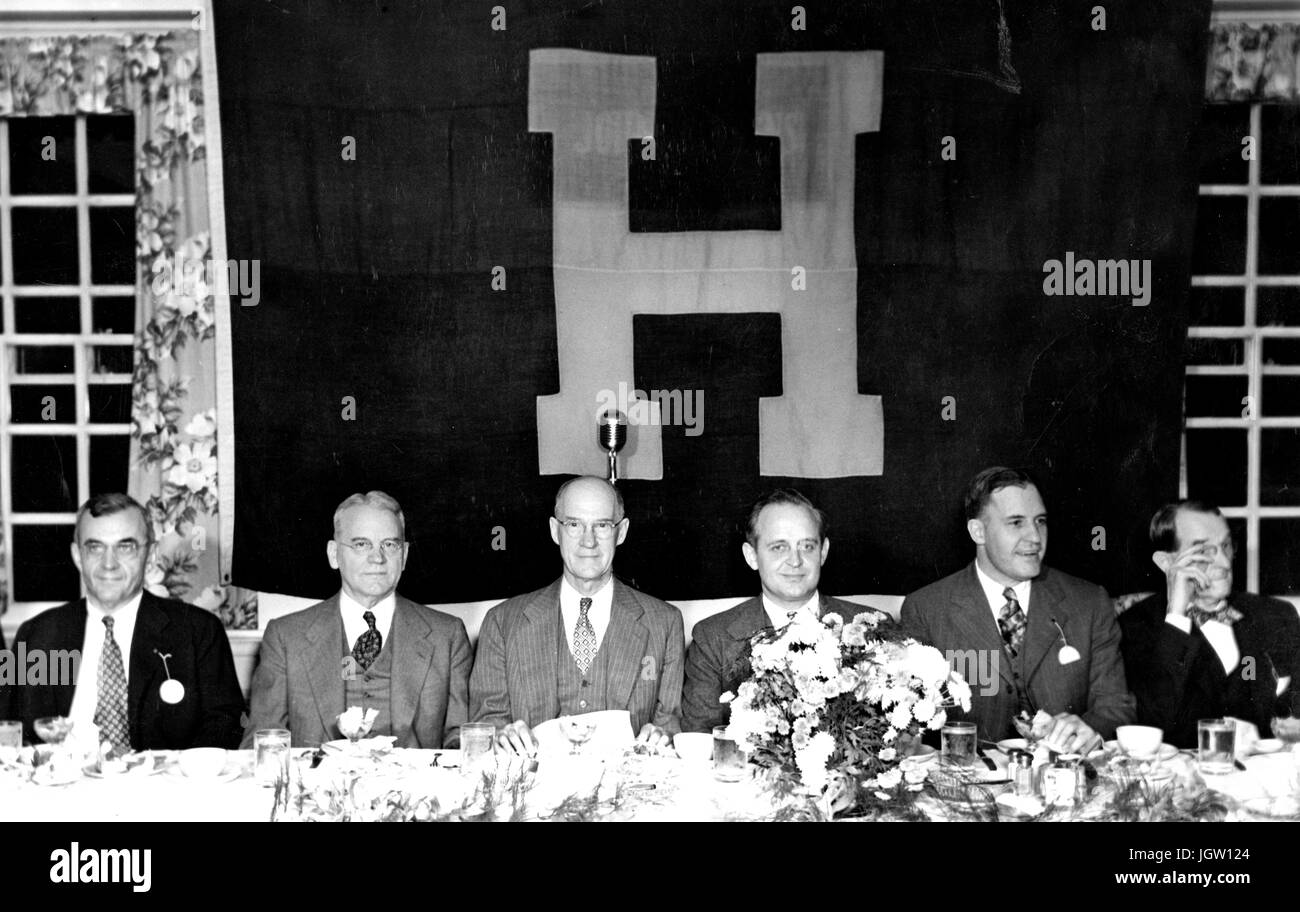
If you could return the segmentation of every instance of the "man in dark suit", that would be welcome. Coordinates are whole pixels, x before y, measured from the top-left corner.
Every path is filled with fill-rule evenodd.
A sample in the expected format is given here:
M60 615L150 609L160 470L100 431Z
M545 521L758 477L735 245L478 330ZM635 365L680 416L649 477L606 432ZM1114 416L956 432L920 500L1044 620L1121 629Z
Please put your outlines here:
M1164 729L1166 742L1185 748L1197 747L1197 719L1231 716L1253 723L1264 737L1270 736L1273 716L1300 714L1300 699L1294 681L1300 669L1300 619L1291 603L1232 590L1233 543L1228 526L1217 506L1187 499L1161 507L1150 522L1149 535L1154 549L1153 560L1165 576L1165 590L1132 606L1120 619L1127 678L1136 696L1139 722Z
M499 746L517 753L533 753L538 745L531 729L546 720L604 710L628 710L638 740L654 745L667 743L680 729L683 641L683 620L679 609L629 587L613 577L612 564L617 546L625 540L629 526L620 492L605 479L581 476L564 484L557 494L549 532L559 548L564 568L561 578L542 590L507 600L488 611L480 631L470 688L473 721L496 723Z
M267 624L252 685L250 722L243 740L247 748L258 729L288 728L294 746L314 746L341 737L336 718L351 706L378 712L370 734L395 736L398 748L456 747L467 710L467 684L473 656L462 620L410 601L395 592L409 552L402 509L390 495L374 491L347 497L333 515L334 536L326 545L327 559L341 576L341 591L320 603Z
M1135 721L1134 699L1127 689L1119 645L1120 635L1112 603L1101 587L1043 565L1047 543L1046 510L1036 485L1025 473L997 466L976 475L965 498L966 528L977 549L973 564L906 597L901 610L902 627L910 635L945 652L953 664L968 674L972 667L995 669L988 682L973 683L971 712L952 711L950 718L975 720L981 739L996 740L1016 735L1012 720L1021 712L1045 711L1055 717L1046 741L1066 751L1087 752L1113 736L1116 726Z
M858 614L871 614L878 624L893 625L885 612L818 594L819 573L828 555L830 544L825 514L798 491L780 488L757 500L750 510L742 552L748 565L758 572L762 594L696 623L687 656L683 697L683 730L706 732L729 721L730 705L718 702L722 693L733 692L749 675L750 638L764 630L784 627L801 611L820 619L828 613L839 615L847 624Z
M119 750L178 749L202 746L238 747L244 704L224 626L214 614L181 602L158 598L142 589L145 573L155 544L144 507L123 493L94 496L78 511L71 556L82 577L87 597L41 613L20 626L13 647L30 657L44 653L48 682L0 687L0 718L22 719L25 738L36 743L33 720L49 716L69 716L75 729L98 725L101 737ZM169 679L179 683L164 688Z

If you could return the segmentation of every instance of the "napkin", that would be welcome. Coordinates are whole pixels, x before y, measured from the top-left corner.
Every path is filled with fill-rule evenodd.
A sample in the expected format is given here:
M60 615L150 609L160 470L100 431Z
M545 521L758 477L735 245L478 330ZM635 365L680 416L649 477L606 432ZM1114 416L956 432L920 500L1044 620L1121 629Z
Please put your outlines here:
M596 726L589 740L578 749L585 756L620 756L635 742L629 712L625 710L609 710L582 714L582 720ZM532 729L539 746L539 755L564 755L570 753L573 746L565 734L559 719L552 719L539 724Z

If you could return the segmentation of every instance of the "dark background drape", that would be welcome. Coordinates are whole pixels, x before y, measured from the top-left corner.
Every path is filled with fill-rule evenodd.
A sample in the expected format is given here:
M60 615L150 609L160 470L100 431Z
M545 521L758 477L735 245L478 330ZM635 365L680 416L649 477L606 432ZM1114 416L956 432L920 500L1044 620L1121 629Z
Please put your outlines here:
M777 139L753 136L754 54L798 50L884 50L881 131L858 137L855 196L858 273L859 392L884 397L885 474L818 481L758 476L758 397L781 393L779 315L637 317L636 386L705 390L704 434L664 428L664 480L625 482L632 531L615 564L620 576L665 599L743 595L757 586L738 549L746 502L777 484L794 484L829 510L833 547L821 588L828 593L905 592L958 568L971 554L959 507L972 473L994 462L1026 467L1040 476L1051 515L1050 563L1121 592L1147 584L1143 526L1157 504L1177 494L1185 308L1196 197L1196 130L1204 84L1209 0L1106 2L1107 30L1092 30L1092 3L1006 0L1003 52L999 52L997 2L806 2L807 31L790 31L790 3L759 0L506 3L507 30L491 30L491 4L222 0L216 18L229 256L261 260L261 303L233 309L237 502L234 582L261 590L323 597L338 585L323 556L333 507L350 492L383 488L403 502L414 547L401 591L427 603L504 597L553 580L560 566L545 525L559 476L538 476L535 398L559 389L551 267L550 136L527 132L528 51L548 46L656 56L658 160L644 163L630 144L632 231L780 228ZM1042 264L1069 251L1084 259L1151 259L1154 288L1149 306L1133 307L1127 297L1045 297ZM507 267L507 291L489 289L494 265ZM940 160L943 136L957 140L956 161ZM956 398L956 420L942 420L942 399ZM356 161L342 158L344 137L356 138ZM356 420L343 420L344 397L355 397ZM492 549L496 528L505 529L505 550Z

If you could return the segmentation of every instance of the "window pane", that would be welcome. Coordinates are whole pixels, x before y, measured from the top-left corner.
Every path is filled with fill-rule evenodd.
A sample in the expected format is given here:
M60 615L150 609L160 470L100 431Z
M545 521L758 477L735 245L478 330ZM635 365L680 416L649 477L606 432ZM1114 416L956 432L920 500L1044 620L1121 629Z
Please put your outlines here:
M80 303L77 297L17 297L14 302L15 312L15 331L19 333L78 333L80 329Z
M96 374L129 374L133 373L134 353L133 348L129 345L104 345L92 347L92 362L91 373Z
M75 423L75 387L71 385L35 385L15 384L10 386L11 404L11 422L18 424Z
M1199 176L1199 184L1244 184L1248 179L1248 163L1242 158L1243 138L1249 135L1250 105L1206 105L1203 110L1200 128L1200 144L1201 158Z
M1244 342L1240 339L1222 339L1188 338L1185 347L1187 364L1198 365L1223 366L1244 365Z
M112 333L133 334L135 330L135 299L131 297L96 297L92 302L94 333Z
M90 384L88 389L89 393L89 421L99 423L129 423L131 414L131 384Z
M1234 555L1232 565L1235 587L1239 589L1244 588L1244 583L1247 578L1247 572L1246 563L1249 543L1246 528L1246 521L1242 518L1226 518L1234 546Z
M11 501L15 512L74 512L79 505L76 501L77 483L76 440L73 436L38 436L16 435L11 438L12 465L11 480Z
M1282 326L1300 325L1300 287L1257 287L1257 324L1263 326L1277 325Z
M91 263L91 281L97 284L133 284L136 277L134 211L132 207L94 207L89 210L90 217Z
M1259 241L1258 272L1262 275L1288 275L1300 273L1300 198L1261 198L1259 212Z
M1300 183L1300 110L1288 105L1261 105L1262 140L1261 145L1261 184L1291 184Z
M1199 326L1241 326L1244 322L1244 287L1194 287L1190 289L1189 304L1189 324Z
M88 187L90 193L134 193L134 118L130 115L94 115L86 117L87 131L89 181Z
M1185 412L1187 417L1241 417L1244 406L1242 400L1247 395L1249 379L1245 376L1187 376L1185 382Z
M1300 376L1265 376L1262 380L1262 404L1261 415L1265 417L1300 417ZM1296 462L1297 474L1300 475L1300 462ZM1300 484L1300 476L1295 479Z
M1300 364L1300 339L1271 338L1263 340L1262 361L1263 365L1295 366Z
M73 540L74 526L28 526L15 524L13 528L13 557L14 575L12 590L14 601L69 601L80 596L80 576L70 558L70 544Z
M1297 469L1300 465L1300 429L1290 428L1264 428L1261 432L1261 504L1267 506L1283 506L1300 505L1300 479L1297 475ZM1295 414L1294 406L1290 411Z
M1186 430L1188 491L1191 497L1208 500L1223 506L1243 506L1246 500L1247 442L1245 430L1231 429L1203 429L1195 428Z
M12 194L75 194L75 118L71 116L55 117L22 117L8 119L10 148L9 153L10 186Z
M79 265L76 210L72 208L48 208L15 207L12 211L14 282L21 285L58 284L77 284Z
M128 484L128 465L130 445L130 436L103 436L95 435L90 438L90 495L125 491Z
M1200 196L1198 205L1193 262L1197 275L1244 274L1246 240L1246 201L1244 197L1226 197Z
M1271 595L1287 595L1300 594L1300 519L1262 519L1260 525L1260 593Z
M11 361L14 373L22 375L43 374L71 374L75 371L74 352L73 346L49 346L20 345L12 347Z

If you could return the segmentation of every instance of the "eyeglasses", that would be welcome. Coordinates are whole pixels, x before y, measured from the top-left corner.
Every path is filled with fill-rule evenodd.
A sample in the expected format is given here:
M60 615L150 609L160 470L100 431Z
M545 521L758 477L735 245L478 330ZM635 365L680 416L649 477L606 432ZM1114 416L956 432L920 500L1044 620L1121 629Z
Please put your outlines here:
M605 539L613 537L619 525L619 521L608 519L595 520L588 524L576 519L570 518L561 519L557 517L557 521L569 538L577 539L584 535L585 531L589 526L596 538Z
M356 539L350 542L336 540L338 544L342 545L351 549L360 556L368 556L374 552L375 543L366 539ZM398 539L385 539L378 544L385 555L391 557L399 554L405 544L404 540Z
M113 544L112 548L118 559L129 559L135 557L142 549L141 543L133 539L125 539ZM102 558L110 547L107 543L96 540L91 540L80 545L82 551L93 558Z

